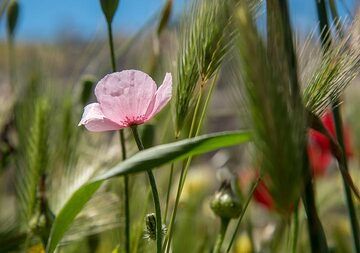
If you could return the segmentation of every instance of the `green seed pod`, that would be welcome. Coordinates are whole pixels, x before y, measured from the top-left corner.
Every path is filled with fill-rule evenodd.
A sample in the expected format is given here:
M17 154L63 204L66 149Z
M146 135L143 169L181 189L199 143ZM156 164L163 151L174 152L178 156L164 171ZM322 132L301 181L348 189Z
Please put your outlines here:
M95 77L91 76L84 76L82 79L81 83L82 87L81 95L80 100L82 105L85 106L88 101L89 100L92 93L92 89L95 82Z
M236 218L240 215L242 208L240 200L236 193L233 190L229 181L224 181L221 185L219 190L216 193L213 199L210 204L211 208L216 215L223 219L231 219Z
M19 12L19 5L17 1L16 0L12 0L9 5L7 12L7 31L10 37L13 37L14 35L17 24Z
M146 227L144 232L144 238L146 239L155 241L156 239L156 215L153 213L151 213L146 215L145 220ZM167 231L167 229L165 225L163 223L162 228L162 234L165 235Z
M102 10L105 16L108 23L111 23L112 21L118 6L119 2L119 0L100 0Z

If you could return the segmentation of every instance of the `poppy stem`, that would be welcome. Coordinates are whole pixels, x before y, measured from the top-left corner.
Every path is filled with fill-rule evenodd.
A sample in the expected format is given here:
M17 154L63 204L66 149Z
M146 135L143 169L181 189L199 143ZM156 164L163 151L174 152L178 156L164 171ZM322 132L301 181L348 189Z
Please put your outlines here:
M230 220L231 219L227 219L223 218L221 220L221 226L217 239L214 249L213 253L220 253L221 251L221 249L225 236Z
M113 72L116 72L116 62L115 57L114 46L113 39L112 26L110 22L108 22L107 25L109 41L110 54L112 69Z
M147 172L152 192L155 209L156 219L156 235L157 253L161 253L162 249L162 227L161 210L158 192L155 178L152 172L152 170L147 170ZM142 142L139 134L136 125L132 126L131 125L131 129L138 148L140 151L145 149Z
M129 176L125 174L124 179L124 193L125 197L124 198L125 220L125 251L126 253L130 253L130 214L129 193ZM113 39L112 26L111 22L107 22L108 36L109 45L110 51L110 55L112 68L112 72L116 72L116 63L115 56ZM122 160L126 160L126 147L124 135L124 131L125 130L121 129L119 130L122 156Z

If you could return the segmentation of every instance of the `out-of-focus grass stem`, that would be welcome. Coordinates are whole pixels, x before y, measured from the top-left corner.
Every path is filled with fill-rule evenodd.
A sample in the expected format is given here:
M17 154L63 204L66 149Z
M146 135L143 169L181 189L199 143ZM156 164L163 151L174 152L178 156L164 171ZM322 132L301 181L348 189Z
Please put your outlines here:
M129 180L128 175L124 175L124 198L125 220L125 247L126 251L124 252L130 253L130 218L129 187ZM113 39L112 25L110 21L107 21L108 38L110 51L111 64L112 68L112 72L116 72L116 64ZM124 130L120 129L119 131L121 148L122 154L122 160L126 160L126 147L124 134Z
M308 230L312 252L316 253L320 252L324 253L328 252L328 248L325 234L316 208L315 195L313 188L312 179L306 150L304 147L303 154L303 181L304 187L303 200L307 216L308 216ZM297 63L294 46L293 47L292 32L288 7L287 5L287 1L275 0L277 1L269 0L266 2L271 2L278 8L280 16L280 24L283 30L283 44L289 67L289 76L291 84L291 95L293 106L298 107L302 102L300 94L300 86L298 82ZM304 135L304 140L306 139L306 135Z
M294 211L293 220L293 228L291 242L291 251L292 253L296 253L297 251L297 246L299 230L299 209L297 204Z
M359 223L356 214L355 206L353 200L350 187L347 183L343 175L343 183L350 220L352 232L354 247L357 253L360 253L360 240ZM330 37L331 35L330 30L329 23L326 10L326 4L324 0L319 0L321 1L316 1L319 23L320 22L321 35L321 39L323 50L326 51L331 43ZM343 168L348 172L348 166L346 157L345 148L343 137L342 118L339 106L339 101L332 104L332 109L334 118L336 133L337 138L342 150L342 158L338 161ZM333 2L331 8L333 16L335 22L339 22L339 18L337 15L337 11L336 6ZM326 38L323 34L328 35Z
M241 213L239 217L234 231L229 244L227 248L226 253L230 252L230 251L235 240L241 223L244 216L251 200L254 192L258 185L261 179L261 177L258 177L256 181L254 182L250 191L247 197L243 208Z
M13 36L9 35L8 36L8 48L9 66L9 83L12 90L15 91L15 78L16 68L14 47L14 40Z
M172 184L173 180L174 163L172 163L170 169L168 184L167 190L166 201L165 210L163 220L164 218L163 222L166 224L167 216L169 205L171 189Z
M217 73L213 79L209 92L208 92L205 103L202 110L199 120L197 121L197 116L200 106L204 87L207 81L205 80L201 80L200 88L192 119L191 125L188 137L196 137L199 133L205 116L212 92L216 82L217 78ZM174 224L177 213L177 210L181 195L183 187L185 182L186 176L192 160L192 157L189 157L186 162L184 162L181 172L178 186L176 196L174 207L171 218L169 226L169 232L166 238L164 245L166 248L166 252L170 251L171 242L173 234ZM196 122L198 123L195 128ZM196 128L196 132L195 129Z

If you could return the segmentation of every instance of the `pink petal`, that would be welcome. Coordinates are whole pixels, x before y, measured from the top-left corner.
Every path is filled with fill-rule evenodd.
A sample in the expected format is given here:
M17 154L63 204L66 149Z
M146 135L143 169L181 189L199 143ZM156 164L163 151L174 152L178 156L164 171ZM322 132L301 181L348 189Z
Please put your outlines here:
M136 70L124 70L126 71L116 72L108 75L99 81L95 89L95 94L101 107L101 109L105 116L111 120L121 125L125 125L130 121L137 119L139 123L142 123L148 108L155 95L156 89L156 84L150 76L143 72Z
M93 103L88 105L84 108L84 114L83 112L82 118L78 126L83 125L90 131L97 132L116 130L118 130L124 127L112 121L105 117L101 110L100 105L99 103Z
M162 84L158 89L156 92L153 103L154 103L152 107L149 107L149 109L147 113L147 118L149 119L151 118L160 111L164 108L171 98L172 96L172 77L171 73L166 73L164 80Z

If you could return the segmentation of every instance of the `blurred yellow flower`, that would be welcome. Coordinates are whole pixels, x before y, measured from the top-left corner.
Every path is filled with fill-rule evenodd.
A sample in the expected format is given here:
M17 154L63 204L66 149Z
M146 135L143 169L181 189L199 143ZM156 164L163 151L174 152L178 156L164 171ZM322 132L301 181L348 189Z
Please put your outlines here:
M27 249L27 253L45 253L45 250L42 244L41 243L37 243L39 244L36 244Z
M242 233L237 239L234 246L234 252L232 253L252 253L253 251L253 250L250 238L249 237L247 234L248 233Z

